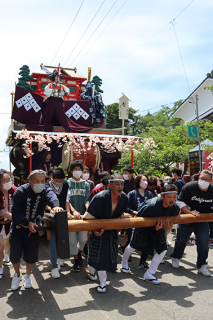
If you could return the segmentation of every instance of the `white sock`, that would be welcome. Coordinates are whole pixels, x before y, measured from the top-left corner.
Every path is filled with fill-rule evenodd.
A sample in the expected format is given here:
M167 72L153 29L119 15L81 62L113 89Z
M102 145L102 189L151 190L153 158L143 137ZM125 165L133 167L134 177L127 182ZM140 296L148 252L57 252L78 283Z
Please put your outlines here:
M146 279L150 280L154 278L156 278L147 270L144 275L144 279Z
M4 267L0 268L0 274L4 273L3 272L3 268Z
M161 261L164 257L167 251L168 250L165 250L159 254L157 253L156 252L151 262L149 269L147 271L153 275L155 274L159 265Z
M91 275L93 275L94 276L96 272L95 268L93 268L93 267L88 265L88 267L90 271Z
M99 280L100 282L100 286L102 287L106 286L107 275L106 271L98 271Z
M129 245L128 245L125 250L122 258L122 268L128 269L128 261L129 257L132 253L133 252L136 250L134 249Z
M9 262L9 255L4 253L4 260L7 262Z

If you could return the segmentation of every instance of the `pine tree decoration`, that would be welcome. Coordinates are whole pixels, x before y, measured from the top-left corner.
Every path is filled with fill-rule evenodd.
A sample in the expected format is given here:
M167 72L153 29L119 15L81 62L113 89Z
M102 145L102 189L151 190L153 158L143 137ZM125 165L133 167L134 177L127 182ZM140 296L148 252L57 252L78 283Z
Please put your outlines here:
M103 91L99 88L102 84L102 79L97 76L94 76L91 82L94 86L95 84L95 90L101 93L103 93Z
M19 79L18 83L16 84L28 90L33 91L33 90L29 84L28 83L29 80L33 80L33 77L30 76L30 70L28 66L27 65L23 65L20 69L19 75L22 76Z

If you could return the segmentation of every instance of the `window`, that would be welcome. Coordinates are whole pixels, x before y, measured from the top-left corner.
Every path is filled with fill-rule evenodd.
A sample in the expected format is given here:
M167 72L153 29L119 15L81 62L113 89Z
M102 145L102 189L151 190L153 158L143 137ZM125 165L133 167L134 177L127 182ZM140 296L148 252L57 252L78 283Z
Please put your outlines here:
M72 86L66 86L69 88L70 92L76 92L76 87Z
M42 83L41 85L41 89L44 90L47 85L47 82L46 84Z

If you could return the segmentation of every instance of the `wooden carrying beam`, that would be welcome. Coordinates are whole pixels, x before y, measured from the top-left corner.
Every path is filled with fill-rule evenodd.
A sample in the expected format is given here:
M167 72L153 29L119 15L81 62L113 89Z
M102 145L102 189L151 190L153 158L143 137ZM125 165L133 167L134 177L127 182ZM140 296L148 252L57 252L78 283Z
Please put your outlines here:
M114 219L104 219L82 220L68 220L68 228L69 232L100 230L101 229L107 230L120 229L133 228L146 227L150 227L155 226L158 220L165 221L163 220L169 219L170 223L177 224L194 223L205 222L209 222L213 221L213 213L207 213L205 214L201 214L200 217L196 217L190 214L184 214L175 216L161 217L144 217L146 218L140 217L129 217Z

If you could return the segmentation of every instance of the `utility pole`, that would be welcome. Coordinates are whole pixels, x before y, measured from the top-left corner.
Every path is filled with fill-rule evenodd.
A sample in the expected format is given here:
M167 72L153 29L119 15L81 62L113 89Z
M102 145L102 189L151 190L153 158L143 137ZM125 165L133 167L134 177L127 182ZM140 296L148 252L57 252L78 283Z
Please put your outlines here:
M196 110L197 120L197 124L198 140L199 156L199 167L201 173L202 170L202 158L200 146L200 135L199 124L199 120L198 105L198 95L194 96L196 97Z

